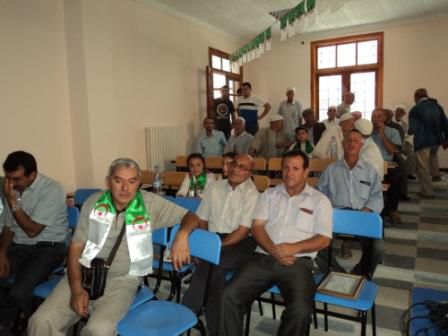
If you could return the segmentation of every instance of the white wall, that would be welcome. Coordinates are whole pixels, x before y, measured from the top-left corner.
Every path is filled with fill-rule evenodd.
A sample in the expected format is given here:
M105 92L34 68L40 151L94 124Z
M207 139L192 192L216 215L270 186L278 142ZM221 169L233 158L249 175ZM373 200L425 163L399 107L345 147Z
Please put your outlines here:
M384 79L383 106L394 106L398 104L403 104L409 108L413 106L413 92L420 87L426 87L430 95L438 99L448 112L448 87L446 83L448 76L448 68L446 64L448 57L448 16L429 18L423 21L415 22L405 21L379 25L375 25L311 34L305 34L283 42L274 43L272 51L264 54L261 58L244 65L244 80L251 81L253 85L253 92L263 97L272 103L273 111L277 111L278 105L284 97L285 88L291 86L297 87L296 95L305 107L309 106L311 94L310 89L310 61L311 51L309 42L322 39L383 31L384 35ZM441 156L441 162L444 167L448 167L448 156L445 150Z
M155 5L149 0L63 0L16 1L0 0L0 109L2 113L3 135L0 147L0 162L12 150L22 148L35 154L41 171L63 183L68 192L78 187L102 186L109 163L116 157L123 156L134 158L146 168L144 128L150 126L184 126L191 139L198 133L206 107L205 67L208 63L208 46L231 52L240 45L237 40L208 26L186 19ZM184 152L192 143L186 138L186 146L178 151Z

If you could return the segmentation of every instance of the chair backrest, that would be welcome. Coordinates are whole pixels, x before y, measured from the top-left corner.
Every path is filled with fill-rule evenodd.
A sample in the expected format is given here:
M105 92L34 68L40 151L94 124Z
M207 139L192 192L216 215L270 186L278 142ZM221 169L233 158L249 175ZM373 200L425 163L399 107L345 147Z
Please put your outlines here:
M306 182L306 183L312 187L316 187L317 184L319 179L318 177L307 177Z
M187 157L188 156L177 156L175 161L176 169L176 170L181 171L188 170Z
M155 175L153 170L141 170L141 183L143 184L152 185L154 181Z
M335 160L330 158L323 159L315 158L311 158L309 164L309 171L312 173L321 173L325 170L327 166L334 162L335 162Z
M209 262L213 264L218 265L220 261L221 247L221 240L219 236L215 233L200 229L195 229L189 236L189 244L190 252L191 256L196 257ZM172 228L170 236L170 241L169 246L171 247L180 225L177 225Z
M190 211L191 212L195 213L198 208L200 204L201 200L200 198L193 198L181 197L165 196L163 197L179 206L184 208Z
M265 172L267 168L267 162L265 158L261 157L255 157L254 160L254 170Z
M165 246L168 244L168 228L161 228L154 230L152 233L152 241L153 243L158 245Z
M377 213L351 210L338 209L334 209L333 214L333 233L343 234L380 239L383 237L383 223L381 217Z
M78 208L73 206L74 207L67 207L67 211L68 223L69 228L73 230L74 229L76 228L79 218L80 214L80 212Z
M214 170L221 170L223 165L223 157L221 156L209 156L211 157L206 157L205 160L207 169Z
M183 181L186 174L185 172L170 171L167 171L163 172L163 182L168 188L176 190L179 189Z
M101 189L97 188L83 188L81 189L77 189L75 192L74 196L74 200L75 206L81 207L82 205L86 200L89 197L93 194L99 191L101 191Z
M269 177L262 175L253 175L253 181L259 192L264 192L270 185L270 181Z
M273 157L275 158L270 158L268 162L268 171L271 172L277 172L282 170L282 158L278 157Z

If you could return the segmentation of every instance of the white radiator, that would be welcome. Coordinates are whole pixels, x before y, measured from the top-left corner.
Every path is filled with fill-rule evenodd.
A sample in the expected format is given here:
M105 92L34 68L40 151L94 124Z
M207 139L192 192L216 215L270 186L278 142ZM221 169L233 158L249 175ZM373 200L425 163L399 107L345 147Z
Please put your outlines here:
M161 171L166 170L173 170L176 166L170 162L175 159L179 155L183 155L185 149L185 145L182 127L149 127L145 129L146 143L147 169L153 169L157 165L159 166Z

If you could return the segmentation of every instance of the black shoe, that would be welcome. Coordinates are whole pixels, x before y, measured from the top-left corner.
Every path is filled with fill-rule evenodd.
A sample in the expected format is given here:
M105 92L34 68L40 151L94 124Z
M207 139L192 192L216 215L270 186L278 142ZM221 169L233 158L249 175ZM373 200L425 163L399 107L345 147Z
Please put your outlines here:
M435 199L435 195L430 195L419 193L418 192L418 196L422 199Z
M411 201L411 199L406 195L400 195L399 200L404 201Z
M408 174L410 175L406 176L408 177L408 179L412 180L416 180L416 176Z
M439 176L433 176L432 178L432 182L438 182L442 181L440 174Z

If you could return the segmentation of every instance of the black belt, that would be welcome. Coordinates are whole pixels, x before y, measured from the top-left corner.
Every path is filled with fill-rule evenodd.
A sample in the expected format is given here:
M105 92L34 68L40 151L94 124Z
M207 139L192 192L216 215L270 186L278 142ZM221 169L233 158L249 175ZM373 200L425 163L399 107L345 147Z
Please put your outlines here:
M36 247L62 247L66 245L64 242L58 242L44 241L40 241L35 244Z

